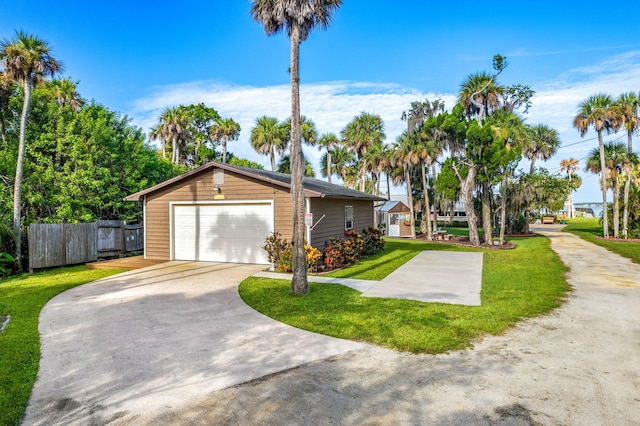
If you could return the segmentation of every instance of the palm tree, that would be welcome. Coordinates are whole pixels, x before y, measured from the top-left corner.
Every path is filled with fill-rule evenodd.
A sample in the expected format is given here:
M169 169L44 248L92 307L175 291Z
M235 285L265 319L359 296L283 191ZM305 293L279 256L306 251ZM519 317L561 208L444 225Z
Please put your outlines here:
M267 35L274 35L283 30L287 32L290 42L291 50L290 59L292 123L291 128L291 160L292 166L291 189L293 205L293 277L291 285L291 292L296 295L308 294L309 290L306 274L307 270L304 243L305 227L304 223L305 205L303 186L303 156L301 144L299 78L299 44L306 39L315 27L327 28L331 21L331 14L342 4L342 0L253 0L250 13L253 19L262 23Z
M379 115L363 112L355 118L340 132L346 146L353 149L357 157L359 170L360 190L364 193L366 178L366 166L363 160L364 155L371 146L377 143L382 143L385 137L384 128L384 123Z
M602 174L602 168L600 162L600 153L599 148L594 148L591 152L586 163L586 170L596 174L600 173L604 182L610 181L613 194L613 226L614 238L618 238L619 230L619 206L620 190L619 179L624 169L626 169L630 162L625 145L622 143L609 142L604 145L605 161L605 169L608 175ZM603 222L608 213L608 208L603 211Z
M150 139L155 139L160 138L163 142L163 153L167 144L170 142L172 147L172 155L171 162L178 165L181 161L180 145L184 145L189 141L191 137L189 133L189 116L186 110L182 106L176 107L168 107L163 110L158 120L157 125L152 128L150 134Z
M364 164L366 169L371 175L374 188L376 194L380 195L380 190L381 176L382 172L387 170L390 164L386 147L382 142L375 142L363 157Z
M561 160L560 164L561 168L561 172L566 173L569 180L571 187L572 176L579 168L579 162L572 157L570 158ZM573 186L569 196L569 217L571 220L574 216L573 199L572 192L573 194Z
M241 129L240 125L231 118L226 119L222 118L212 125L209 130L212 139L221 143L223 151L222 158L222 162L226 164L227 150L227 143L232 140L237 140L239 136Z
M332 164L331 151L337 147L340 143L340 141L334 133L324 133L318 141L318 149L326 149L326 160L325 167L322 168L327 172L323 171L323 176L326 176L329 183L331 183L332 168Z
M350 179L349 171L354 169L355 155L349 148L342 146L337 146L331 150L331 161L335 167L334 171L347 186L351 186L356 182L351 182Z
M530 170L530 174L534 172L536 160L546 161L555 154L560 146L560 139L557 131L545 124L537 124L529 128L529 134L528 143L523 145L523 155L531 161Z
M458 101L464 108L466 117L476 117L480 125L482 120L492 111L497 109L500 105L500 97L504 92L504 88L495 83L495 79L499 73L494 75L484 72L480 72L471 75L466 78L461 85L458 96Z
M415 218L411 176L411 169L421 161L418 152L418 147L416 146L415 139L405 131L398 138L394 146L393 153L391 158L393 165L402 169L402 180L406 186L409 208L410 208L411 238L415 238L415 227L414 222ZM396 179L395 182L399 183L400 179Z
M24 91L24 98L19 131L19 145L14 188L13 223L13 227L16 240L16 254L15 258L17 268L21 271L21 196L26 138L26 124L29 112L32 91L35 86L43 83L48 76L52 76L62 70L62 64L51 55L51 46L45 41L35 36L22 31L17 31L15 38L0 41L0 59L5 76L11 80L21 85Z
M255 127L251 131L250 141L252 146L258 153L270 156L272 171L276 171L276 162L275 158L276 154L280 155L284 151L286 144L286 136L284 127L278 122L277 118L264 116L257 119Z
M609 238L609 229L608 218L606 213L608 210L606 196L607 189L606 184L606 176L609 174L606 168L605 157L604 144L602 136L603 131L609 132L613 127L612 112L611 107L614 101L609 95L600 93L592 96L579 104L578 109L578 113L574 119L573 125L580 133L583 138L591 125L597 133L599 146L601 178L602 201L603 209L603 237Z
M80 96L77 90L77 86L78 82L74 82L69 79L54 79L48 84L58 104L61 107L68 105L73 111L78 111L85 102Z
M639 115L640 105L640 98L633 92L628 92L620 95L615 101L612 109L616 127L623 126L627 132L627 151L630 156L633 152L632 136L640 127L640 119ZM623 205L623 235L626 239L628 235L629 201L629 196L631 184L631 170L629 167L625 172L627 176L625 183Z

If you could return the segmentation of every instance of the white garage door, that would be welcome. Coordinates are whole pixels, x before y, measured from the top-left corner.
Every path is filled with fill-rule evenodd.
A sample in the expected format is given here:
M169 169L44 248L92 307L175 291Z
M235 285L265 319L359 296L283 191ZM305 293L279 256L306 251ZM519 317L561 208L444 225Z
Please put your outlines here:
M271 203L235 203L229 204L195 205L173 205L173 248L175 260L214 261L224 262L268 264L267 254L262 248L267 238L274 230L273 207Z

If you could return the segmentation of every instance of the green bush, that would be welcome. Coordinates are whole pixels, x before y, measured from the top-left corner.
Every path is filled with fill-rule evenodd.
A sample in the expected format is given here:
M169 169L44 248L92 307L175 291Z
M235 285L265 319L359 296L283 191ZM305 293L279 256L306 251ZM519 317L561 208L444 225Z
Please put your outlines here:
M293 255L292 248L290 245L279 254L279 262L274 266L281 272L292 272L293 268ZM322 256L321 252L317 248L307 245L305 245L306 258L309 272L317 272L318 261Z
M383 238L384 233L383 230L370 227L368 229L363 231L364 249L363 247L362 255L367 256L373 255L378 253L384 250L385 242Z

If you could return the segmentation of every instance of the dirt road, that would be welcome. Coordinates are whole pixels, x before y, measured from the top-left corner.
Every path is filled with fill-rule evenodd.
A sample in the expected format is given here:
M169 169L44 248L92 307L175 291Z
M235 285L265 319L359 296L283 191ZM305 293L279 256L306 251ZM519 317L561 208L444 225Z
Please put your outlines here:
M326 360L320 361L217 392L202 400L168 410L147 421L177 424L292 424L319 425L336 424L531 425L638 425L640 421L640 266L554 227L544 227L543 233L551 238L553 248L570 268L569 281L574 289L565 305L547 316L523 322L502 336L485 338L472 349L438 356L406 354L371 346Z

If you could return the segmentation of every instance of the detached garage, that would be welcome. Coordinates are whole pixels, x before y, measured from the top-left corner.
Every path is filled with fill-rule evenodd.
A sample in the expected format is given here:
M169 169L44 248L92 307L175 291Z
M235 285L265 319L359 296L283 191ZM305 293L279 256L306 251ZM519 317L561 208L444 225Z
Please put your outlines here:
M128 196L127 200L144 202L145 259L209 261L268 264L267 254L262 248L267 237L276 231L290 242L292 233L292 204L290 192L290 175L212 162L150 188ZM331 184L317 179L305 178L303 183L306 202L306 213L313 226L308 226L306 240L319 249L323 249L331 237L342 237L345 230L354 229L360 232L374 224L374 202L385 200L380 197Z

